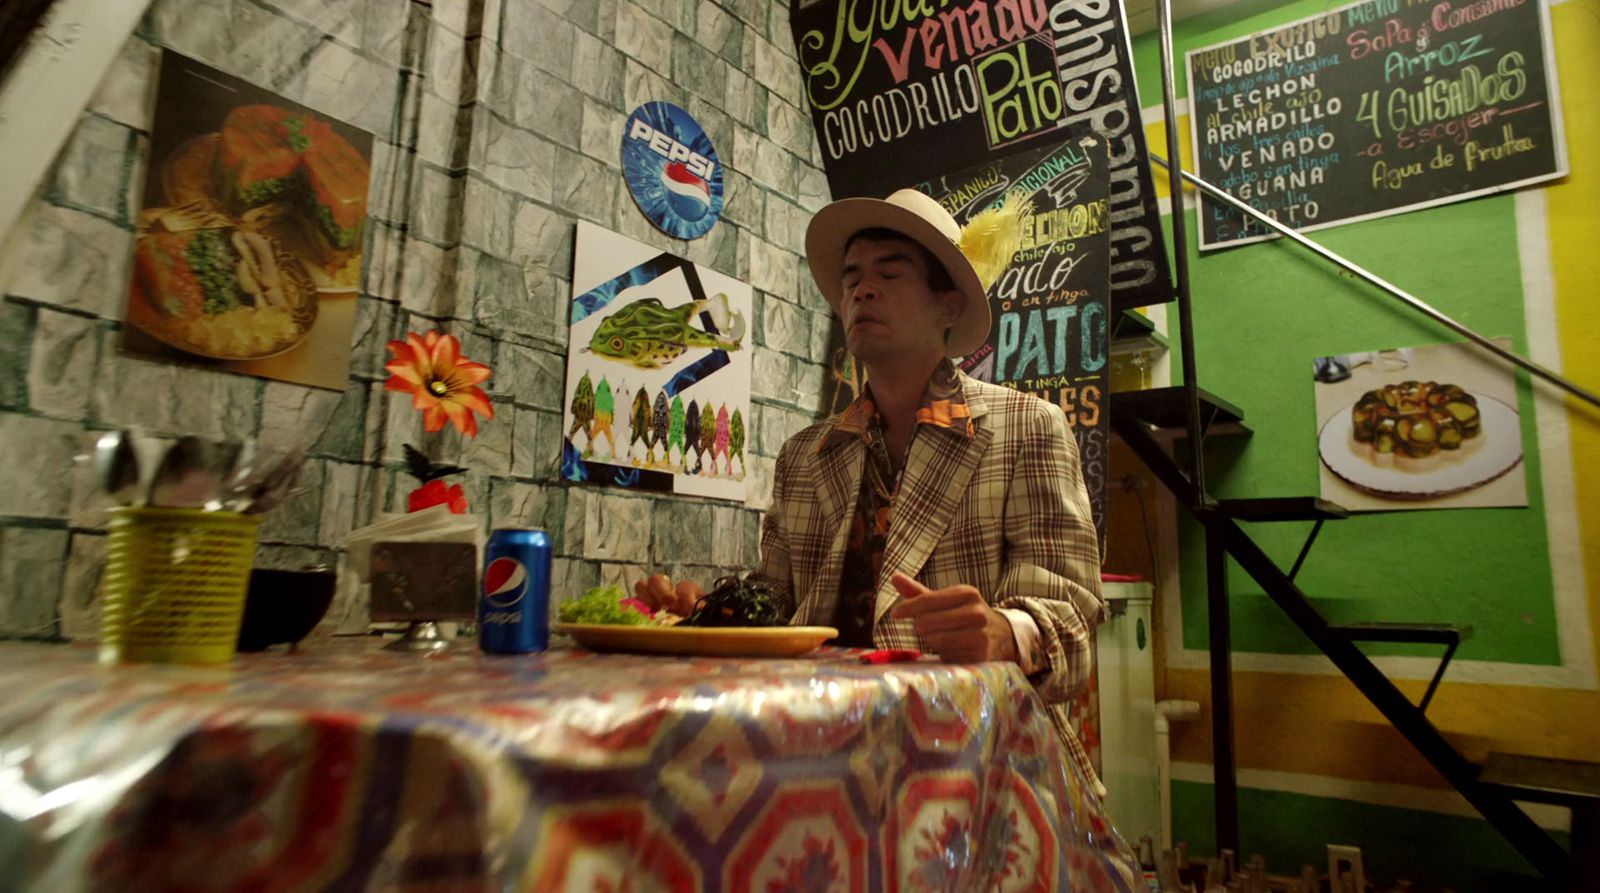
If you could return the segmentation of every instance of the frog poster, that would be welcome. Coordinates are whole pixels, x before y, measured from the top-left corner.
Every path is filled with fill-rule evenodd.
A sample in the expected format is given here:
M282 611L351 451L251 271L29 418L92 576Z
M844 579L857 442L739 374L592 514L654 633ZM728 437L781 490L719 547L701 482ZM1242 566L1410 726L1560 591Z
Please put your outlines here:
M752 291L749 286L716 271L586 222L578 223L564 399L562 474L566 480L739 501L746 500L747 433L750 423Z

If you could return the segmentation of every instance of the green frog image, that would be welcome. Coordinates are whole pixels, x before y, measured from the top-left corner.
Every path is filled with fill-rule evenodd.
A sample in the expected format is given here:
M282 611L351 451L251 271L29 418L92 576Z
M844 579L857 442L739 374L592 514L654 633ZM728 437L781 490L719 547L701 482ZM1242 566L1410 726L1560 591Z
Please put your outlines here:
M686 455L685 444L685 409L681 396L675 395L670 405L670 422L668 440L668 454L666 458L670 463L670 451L675 446L681 456Z
M570 406L573 422L567 436L570 442L579 431L584 432L586 444L584 452L585 458L592 452L594 431L595 403L595 393L590 375L586 371L581 378L574 392Z
M736 457L740 464L740 472L736 479L742 480L746 471L744 451L746 433L741 411L736 407L732 414L730 422L729 465L731 475L732 459Z
M664 390L656 395L652 412L652 434L646 457L646 467L657 467L653 451L656 445L663 448L663 463L670 452L669 437L671 418L666 393Z
M685 417L683 464L683 473L688 474L699 474L702 469L702 451L700 445L700 408L697 401L691 400L686 410ZM694 464L691 469L689 458L691 452L694 456Z
M700 451L711 459L709 468L703 473L707 476L715 476L716 466L714 449L716 441L716 416L713 408L709 400L702 410L700 425Z
M634 398L628 449L629 457L633 455L633 444L640 441L644 444L648 456L652 446L653 420L652 405L646 388L641 387ZM640 464L635 460L634 465Z
M719 293L712 298L668 308L657 298L646 298L629 303L600 322L587 349L597 355L643 369L660 369L692 348L706 348L731 351L740 349L745 328L743 315L732 311L726 293ZM714 334L692 327L689 323L702 311L708 312L720 334Z
M615 411L615 399L609 381L603 377L595 391L593 422L589 435L589 448L592 452L599 437L603 434L607 441L611 456L615 457L615 439L612 429Z

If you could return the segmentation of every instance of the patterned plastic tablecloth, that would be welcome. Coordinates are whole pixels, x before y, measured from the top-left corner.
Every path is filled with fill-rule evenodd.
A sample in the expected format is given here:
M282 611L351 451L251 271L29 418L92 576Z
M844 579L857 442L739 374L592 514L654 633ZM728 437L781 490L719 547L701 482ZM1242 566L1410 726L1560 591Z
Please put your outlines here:
M87 647L0 645L0 857L6 889L42 893L275 891L760 891L1130 891L1134 883L1121 845L1084 780L1070 774L1037 695L1013 665L861 664L855 651L828 650L794 660L668 659L560 650L519 658L487 657L465 649L440 658L386 653L364 643L296 654L241 656L230 668L101 667Z

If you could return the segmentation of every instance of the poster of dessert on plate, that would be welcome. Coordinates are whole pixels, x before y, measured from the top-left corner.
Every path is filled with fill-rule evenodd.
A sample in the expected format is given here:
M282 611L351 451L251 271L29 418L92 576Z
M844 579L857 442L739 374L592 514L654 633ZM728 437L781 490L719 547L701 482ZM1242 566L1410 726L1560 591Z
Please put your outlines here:
M753 292L749 285L706 267L582 220L577 225L568 354L563 405L561 474L565 480L745 502L751 401Z
M1317 416L1317 438L1322 497L1355 511L1369 511L1527 506L1522 419L1519 414L1516 381L1508 365L1473 344L1439 344L1315 358L1312 368ZM1497 345L1510 349L1510 339L1497 339Z
M371 135L180 55L163 50L150 143L150 158L140 208L122 346L126 353L340 390L345 389L362 261L372 141Z

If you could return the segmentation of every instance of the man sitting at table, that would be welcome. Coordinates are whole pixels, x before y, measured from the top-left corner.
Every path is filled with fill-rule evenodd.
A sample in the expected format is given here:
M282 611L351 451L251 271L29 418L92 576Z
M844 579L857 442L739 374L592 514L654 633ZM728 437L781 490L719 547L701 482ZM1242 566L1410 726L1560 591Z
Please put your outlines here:
M794 624L836 626L839 645L867 648L916 648L950 662L1013 661L1034 682L1070 755L1088 780L1096 778L1067 720L1066 703L1089 679L1091 627L1102 619L1098 546L1074 437L1060 408L1030 395L969 379L950 362L982 346L992 325L984 284L959 245L962 230L941 204L909 188L882 200L850 197L819 210L807 230L806 249L815 283L841 320L849 351L865 369L866 386L844 411L795 435L782 446L776 465L772 506L763 523L758 577L778 590L793 609ZM635 586L640 597L686 615L701 587L656 576Z

